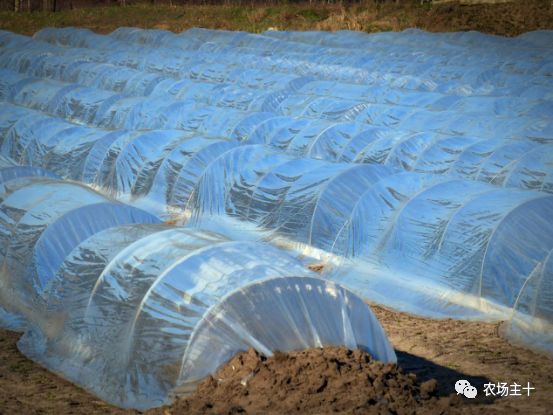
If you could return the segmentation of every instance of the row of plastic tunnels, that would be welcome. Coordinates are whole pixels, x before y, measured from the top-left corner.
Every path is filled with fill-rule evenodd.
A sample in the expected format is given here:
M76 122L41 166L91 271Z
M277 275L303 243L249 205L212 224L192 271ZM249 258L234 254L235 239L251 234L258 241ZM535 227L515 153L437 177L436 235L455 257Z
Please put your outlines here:
M509 340L548 354L553 351L553 33L535 32L509 40L476 33L432 34L416 31L389 34L267 32L259 35L194 29L182 33L123 28L104 36L80 29L45 29L30 37L0 31L0 324L25 333L17 345L25 355L115 405L140 409L162 405L187 392L236 353L252 347L264 354L334 344L367 350L378 360L396 362L394 350L365 300L426 317L505 321L501 328ZM319 274L308 269L314 264L323 268Z

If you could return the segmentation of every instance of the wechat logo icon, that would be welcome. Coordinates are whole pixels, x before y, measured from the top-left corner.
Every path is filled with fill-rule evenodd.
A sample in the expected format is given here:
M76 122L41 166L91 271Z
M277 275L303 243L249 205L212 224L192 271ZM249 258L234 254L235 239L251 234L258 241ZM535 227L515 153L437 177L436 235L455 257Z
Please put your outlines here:
M458 395L462 394L467 398L472 399L476 397L477 395L477 390L475 387L471 386L470 382L466 380L458 380L455 384L455 389Z

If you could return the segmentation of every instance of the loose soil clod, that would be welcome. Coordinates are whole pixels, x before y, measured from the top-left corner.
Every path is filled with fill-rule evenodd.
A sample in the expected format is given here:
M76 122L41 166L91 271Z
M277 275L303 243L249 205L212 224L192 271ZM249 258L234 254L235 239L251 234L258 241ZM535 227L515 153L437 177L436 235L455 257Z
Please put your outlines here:
M315 414L336 412L341 413L407 414L439 413L451 406L457 405L460 401L456 396L437 397L437 380L428 380L421 384L417 382L416 375L404 373L398 366L374 361L368 353L358 350L349 350L337 347L312 349L284 354L280 352L269 358L260 355L252 349L236 356L215 374L202 382L193 396L179 401L171 407L172 413L201 413L205 414L244 413L250 414L289 413Z

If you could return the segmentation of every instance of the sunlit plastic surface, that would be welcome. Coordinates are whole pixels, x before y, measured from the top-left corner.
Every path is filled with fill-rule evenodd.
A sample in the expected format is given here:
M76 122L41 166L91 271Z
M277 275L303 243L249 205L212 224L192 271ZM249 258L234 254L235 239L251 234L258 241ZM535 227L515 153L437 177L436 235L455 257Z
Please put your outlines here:
M470 35L446 35L407 31L392 36L370 35L342 32L329 38L323 33L298 34L267 32L262 35L193 29L178 35L163 31L122 28L106 36L74 28L41 30L32 40L4 32L0 63L5 85L4 100L82 123L112 129L180 129L197 134L238 138L256 143L262 141L295 154L330 160L363 163L382 163L409 170L453 175L500 185L551 192L553 163L552 154L553 125L551 118L553 90L548 79L551 69L550 51L546 46L549 32L538 32L511 41L508 47L505 39L474 33ZM236 129L254 113L268 114L245 136ZM415 40L432 38L441 46L432 48ZM494 54L475 53L483 45L494 45ZM243 56L251 56L254 62L245 63ZM471 62L471 70L466 71L466 62ZM313 41L318 35L325 41ZM520 64L522 58L532 61Z
M31 175L28 167L12 167L22 171L21 175L12 173L12 178L2 183L3 191L0 204L1 220L0 242L2 269L0 282L2 289L2 306L12 312L33 319L33 305L66 256L78 243L99 230L119 224L130 223L156 223L160 220L141 210L112 201L90 189L76 183L68 183L55 180L46 175Z
M189 393L197 383L237 353L252 347L268 356L275 352L334 345L365 349L380 361L395 362L396 355L379 323L363 300L345 289L312 273L297 257L269 245L253 241L235 241L214 232L170 226L143 210L117 202L77 183L57 180L40 168L14 166L1 169L0 242L2 269L0 276L0 322L3 327L25 331L18 348L26 355L109 402L122 407L145 409L171 402L174 396Z
M268 355L277 350L285 351L327 345L344 345L351 348L362 347L383 361L395 361L395 355L378 323L368 308L359 298L330 282L318 278L292 257L270 246L253 242L234 242L215 234L197 230L138 225L126 225L99 232L81 243L67 257L49 286L46 299L49 306L45 319L23 337L20 346L25 353L112 403L142 409L167 403L172 394L191 390L196 382L214 371L237 352L252 347Z
M0 153L11 161L53 171L59 177L80 181L99 191L170 220L211 229L229 226L227 235L246 234L333 261L329 276L371 299L406 310L430 316L511 320L506 334L542 349L552 348L547 334L552 320L550 251L553 247L553 131L553 33L545 30L510 39L476 33L431 34L416 30L380 34L269 31L261 34L195 29L176 34L161 30L121 28L106 36L85 29L43 29L31 38L0 31ZM15 188L29 181L30 170L9 185Z

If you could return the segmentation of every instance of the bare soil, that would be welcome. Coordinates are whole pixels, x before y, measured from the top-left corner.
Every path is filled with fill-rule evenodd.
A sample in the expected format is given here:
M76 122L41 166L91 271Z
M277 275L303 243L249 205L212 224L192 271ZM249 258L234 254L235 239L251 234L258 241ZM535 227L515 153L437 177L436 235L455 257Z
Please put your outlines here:
M493 383L504 382L510 385L514 383L526 385L529 381L536 389L528 396L512 396L495 399L470 401L465 398L464 405L450 410L447 414L553 414L553 359L518 346L512 345L499 335L500 322L495 324L454 320L453 319L433 320L416 317L373 305L373 310L383 326L396 350L399 365L404 371L415 373L420 382L433 377L438 381L438 395L448 394L454 391L454 383L460 379L466 379L476 386L481 396L484 383Z
M317 414L336 413L356 414L403 413L436 414L551 414L553 406L553 359L510 344L498 335L498 324L447 320L428 320L374 306L374 310L388 334L398 356L398 367L373 361L364 353L337 348L314 349L286 354L280 353L268 360L252 351L236 356L216 374L203 382L193 396L177 401L171 406L149 411L150 415L210 413L224 414L293 413ZM77 387L40 367L20 354L15 346L19 334L0 330L0 414L130 414L134 413L109 406ZM535 389L529 395L492 399L483 397L482 386L490 381L523 384L530 382ZM474 401L455 395L454 384L458 379L466 379L479 388L479 396Z
M218 414L228 413L281 414L362 413L387 414L429 413L437 409L444 411L451 406L463 402L455 395L437 398L437 381L432 379L418 385L415 374L405 374L396 364L385 364L371 359L370 355L359 350L352 351L342 348L330 347L321 349L312 349L285 354L279 353L268 359L258 354L252 349L236 356L215 374L200 384L194 396L176 403L172 409L176 413L195 413ZM163 415L164 410L158 410L159 415Z

